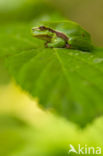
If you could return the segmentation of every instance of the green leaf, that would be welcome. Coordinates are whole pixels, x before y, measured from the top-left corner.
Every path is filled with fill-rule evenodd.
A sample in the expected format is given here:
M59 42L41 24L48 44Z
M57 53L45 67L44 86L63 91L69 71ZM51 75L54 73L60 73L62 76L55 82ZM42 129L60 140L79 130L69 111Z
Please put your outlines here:
M43 43L39 40L32 38L29 30L30 30L31 25L22 25L17 24L15 25L3 27L1 30L1 34L0 38L2 38L0 44L2 49L0 54L2 58L6 58L6 64L11 74L22 88L26 90L33 96L39 98L39 102L42 106L48 110L51 110L65 117L71 121L75 122L82 126L84 126L95 118L103 113L103 104L102 106L103 100L103 49L97 49L93 52L84 52L75 50L61 49L50 49L44 48Z
M44 131L41 132L41 130L37 131L35 127L27 124L25 120L25 123L21 118L8 114L9 115L4 114L0 115L0 155L5 156L35 156L33 155L40 156L61 156L66 156L68 155L66 147L64 149L64 145L60 144L58 144L58 141L56 141L54 146L54 141L50 136L49 140L45 132L46 130L45 128ZM49 134L48 130L47 133ZM45 140L44 138L45 135ZM58 137L57 139L59 139ZM47 142L49 141L49 143ZM52 130L52 127L51 128Z
M54 16L54 20L56 17L57 21L59 19L58 16L61 16L59 12L54 8L56 7L54 7L44 0L38 0L40 1L36 0L35 1L21 0L11 0L3 1L5 0L0 0L0 19L1 25L5 23L9 23L21 21L22 22L27 22L27 23L31 21L32 20L37 20L42 16L43 18L43 15L46 19L47 20L53 16Z
M8 84L8 83L10 80L10 78L7 70L4 65L4 61L0 60L0 85Z
M28 127L26 123L20 119L16 117L9 115L3 115L5 114L1 115L0 113L0 155L11 156L16 153L21 152L19 151L23 150L24 146L27 144L26 139L25 131L29 130L28 129Z

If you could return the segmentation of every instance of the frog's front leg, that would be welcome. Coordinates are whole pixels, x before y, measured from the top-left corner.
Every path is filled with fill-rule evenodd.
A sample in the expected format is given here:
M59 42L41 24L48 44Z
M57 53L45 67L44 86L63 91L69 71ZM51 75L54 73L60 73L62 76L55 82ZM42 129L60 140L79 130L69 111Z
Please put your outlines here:
M66 44L65 42L66 41L61 38L55 38L57 39L53 39L51 42L47 43L47 47L50 48L64 48Z

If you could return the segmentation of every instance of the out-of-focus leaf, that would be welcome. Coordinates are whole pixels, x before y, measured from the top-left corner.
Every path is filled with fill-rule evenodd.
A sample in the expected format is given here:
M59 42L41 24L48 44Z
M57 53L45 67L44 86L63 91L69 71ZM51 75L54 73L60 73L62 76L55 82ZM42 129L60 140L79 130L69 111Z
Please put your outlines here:
M5 56L6 60L7 67L18 83L21 87L29 92L33 96L39 98L39 103L45 108L54 111L70 120L79 124L83 126L95 118L103 113L103 105L102 107L103 99L103 66L103 49L98 49L93 52L84 52L75 50L61 49L48 49L44 48L43 43L39 40L33 39L29 31L31 25L16 25L14 26L9 26L1 29L2 42L0 42L1 46L0 47L6 47L3 49L1 49L1 57Z
M103 136L103 117L99 118L92 123L94 124L89 124L86 128L82 130L78 128L77 127L76 125L63 119L55 117L49 113L49 114L38 110L36 114L34 110L39 109L35 107L35 103L31 98L28 100L29 96L15 87L12 88L4 87L5 89L4 94L5 92L9 92L7 97L6 95L6 100L7 101L1 102L6 108L6 104L8 107L8 103L13 103L12 98L17 98L14 103L15 107L13 110L12 106L13 105L9 106L8 115L0 115L0 155L9 156L63 156L68 156L69 146L69 144L72 144L77 150L78 148L78 144L81 144L81 146L88 145L88 147L97 147L97 146L102 148ZM14 115L16 112L16 117L10 114L11 110ZM2 96L2 94L1 93L0 96L0 100ZM82 154L81 154L81 156L86 156ZM20 110L20 106L21 104L21 108ZM19 109L15 109L19 107ZM29 121L29 125L27 124ZM69 156L73 156L72 154ZM33 107L29 106L32 105ZM27 103L24 102L26 101ZM75 156L77 155L76 153ZM95 156L98 154L94 155Z
M1 24L8 23L16 22L19 21L24 22L28 22L34 19L38 19L41 16L46 15L50 15L55 14L56 17L56 14L60 14L58 12L53 5L50 5L50 3L47 3L43 0L38 1L38 0L33 1L23 0L25 2L23 3L22 1L21 5L15 5L11 10L9 9L4 5L5 6L3 10L3 6L1 10L0 8L0 20ZM11 4L8 2L6 2L6 5ZM13 3L12 5L15 4L17 3ZM16 2L18 3L17 0Z
M68 154L66 150L67 149L62 148L62 144L61 146L61 150L59 145L55 145L58 147L56 149L53 144L49 144L49 145L47 143L48 139L45 135L46 138L46 142L45 140L42 141L43 138L43 133L46 134L43 132L42 134L41 131L38 133L33 126L28 125L23 121L17 117L12 116L10 115L6 115L2 114L1 116L0 114L0 155L9 156L28 156L35 156L33 155L39 156L43 155L44 156L67 156ZM44 143L44 145L41 145L42 142L45 142ZM40 139L41 141L39 144ZM40 133L40 137L39 135ZM51 145L51 148L50 146Z
M7 84L8 84L8 83L10 79L8 72L4 65L4 63L1 59L0 61L0 85Z
M4 12L5 11L6 12L10 10L14 10L24 4L27 0L17 0L19 1L15 0L0 0L0 12Z
M17 153L22 150L23 150L23 149L25 145L26 143L27 145L26 138L27 140L26 136L25 131L27 131L28 128L27 124L20 119L17 118L9 115L0 115L0 155L11 156L16 153Z
M0 129L5 128L18 127L26 127L27 125L25 122L18 118L17 117L4 114L0 114Z

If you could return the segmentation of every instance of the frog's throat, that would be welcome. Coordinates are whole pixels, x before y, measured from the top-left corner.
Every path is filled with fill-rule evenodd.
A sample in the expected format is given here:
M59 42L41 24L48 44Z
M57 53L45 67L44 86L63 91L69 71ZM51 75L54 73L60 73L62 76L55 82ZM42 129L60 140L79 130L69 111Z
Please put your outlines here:
M44 26L40 26L39 28L42 32L44 30L48 30L48 31L56 34L56 36L61 38L65 40L66 42L66 48L70 48L70 44L69 46L68 41L69 39L64 33L56 31L50 28Z

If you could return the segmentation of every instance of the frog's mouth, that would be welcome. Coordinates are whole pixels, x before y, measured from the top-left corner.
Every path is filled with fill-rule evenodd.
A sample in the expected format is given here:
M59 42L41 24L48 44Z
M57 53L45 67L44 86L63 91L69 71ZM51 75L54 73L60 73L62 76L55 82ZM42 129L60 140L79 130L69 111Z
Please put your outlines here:
M33 36L39 38L43 40L50 41L52 39L53 35L53 33L45 29L46 30L43 30L39 27L34 27L33 29L32 27L33 35Z
M41 27L36 27L32 28L33 33L33 37L34 36L43 40L50 41L55 33L56 35L56 36L63 39L63 41L64 39L66 43L66 47L69 48L70 48L70 44L69 46L68 41L69 39L64 33L56 31L50 28L43 26L39 26Z

